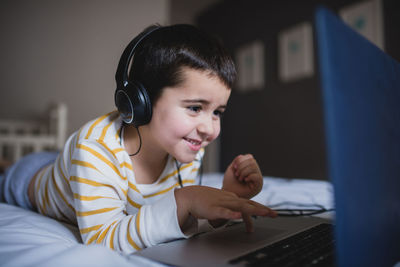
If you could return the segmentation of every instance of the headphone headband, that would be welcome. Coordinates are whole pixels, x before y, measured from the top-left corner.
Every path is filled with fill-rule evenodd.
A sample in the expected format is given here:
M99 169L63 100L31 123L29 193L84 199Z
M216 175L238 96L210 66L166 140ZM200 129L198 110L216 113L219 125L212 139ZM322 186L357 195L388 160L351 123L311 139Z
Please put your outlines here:
M150 30L141 36L140 35L134 38L127 46L123 52L120 59L117 69L115 79L116 77L117 87L122 87L126 85L128 81L128 72L131 60L135 53L136 48L141 42L141 41L153 32L161 28L160 26L156 26L156 27Z

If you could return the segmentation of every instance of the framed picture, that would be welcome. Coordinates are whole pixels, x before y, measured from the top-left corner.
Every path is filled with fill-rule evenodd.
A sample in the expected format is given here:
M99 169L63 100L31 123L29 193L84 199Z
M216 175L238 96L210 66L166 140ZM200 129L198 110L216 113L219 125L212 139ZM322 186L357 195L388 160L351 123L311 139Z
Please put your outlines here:
M255 41L243 46L238 49L236 54L237 70L238 73L237 78L237 88L243 92L253 90L259 90L265 87L264 47L264 43L260 41Z
M383 18L381 0L371 0L369 1L365 1L345 7L339 11L339 13L344 22L384 51Z
M314 73L313 43L312 28L311 23L304 22L279 33L278 39L279 61L278 71L280 80L284 82L288 82L312 76Z

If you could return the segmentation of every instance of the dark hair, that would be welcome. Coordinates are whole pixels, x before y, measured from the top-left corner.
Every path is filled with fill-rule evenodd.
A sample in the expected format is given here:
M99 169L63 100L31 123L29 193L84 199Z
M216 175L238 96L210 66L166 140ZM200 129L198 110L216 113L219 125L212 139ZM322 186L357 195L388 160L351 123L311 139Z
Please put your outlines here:
M183 82L182 71L185 66L196 70L209 71L211 75L218 77L228 88L232 88L236 75L236 70L232 59L219 41L219 40L212 36L191 25L180 24L162 27L156 25L148 27L141 33L137 36L145 36L145 37L137 46L130 71L129 78L140 81L144 85L148 92L151 102L154 104L161 94L163 88L176 86ZM145 35L156 27L161 27L147 35Z

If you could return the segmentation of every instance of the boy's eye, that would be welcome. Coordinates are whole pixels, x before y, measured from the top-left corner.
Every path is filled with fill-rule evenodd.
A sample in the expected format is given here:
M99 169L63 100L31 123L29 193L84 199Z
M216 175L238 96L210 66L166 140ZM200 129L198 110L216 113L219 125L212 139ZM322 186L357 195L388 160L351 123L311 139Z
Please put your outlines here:
M188 108L189 110L194 112L197 113L201 111L201 106L189 106Z
M222 117L224 112L220 110L215 110L213 113L214 115L220 117L221 118Z

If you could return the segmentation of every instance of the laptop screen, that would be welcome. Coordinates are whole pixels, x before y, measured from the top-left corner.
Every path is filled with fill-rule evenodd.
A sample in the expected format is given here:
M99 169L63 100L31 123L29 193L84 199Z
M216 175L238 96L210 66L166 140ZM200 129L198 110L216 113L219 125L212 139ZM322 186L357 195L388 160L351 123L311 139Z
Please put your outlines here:
M329 174L335 190L337 250L339 266L392 266L400 260L400 64L342 22L335 14L324 8L319 8L316 13L316 26L323 99Z

